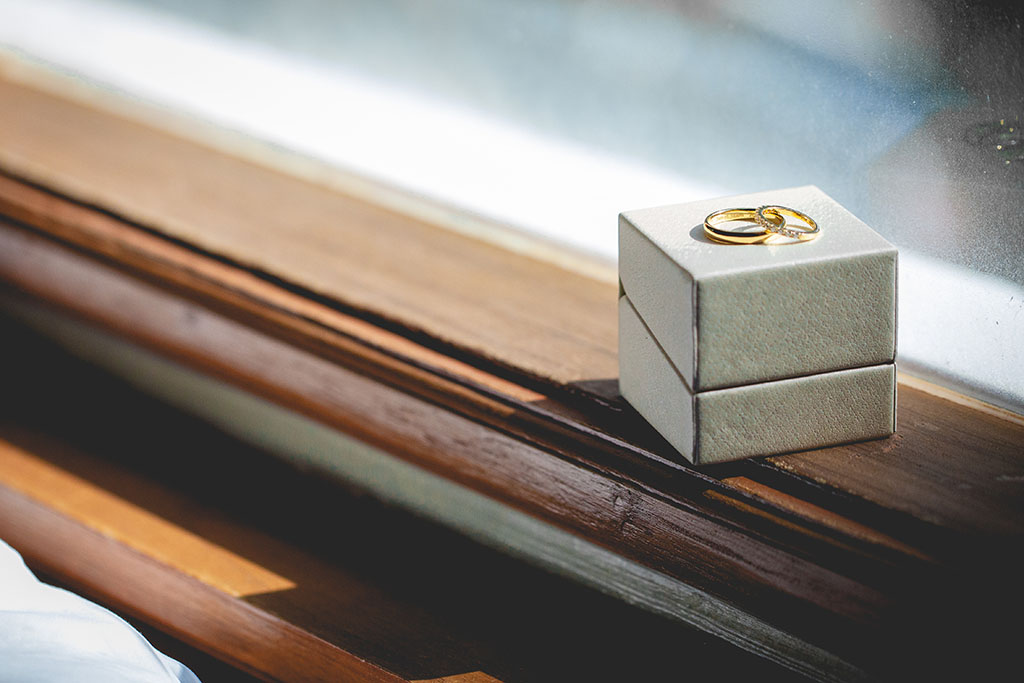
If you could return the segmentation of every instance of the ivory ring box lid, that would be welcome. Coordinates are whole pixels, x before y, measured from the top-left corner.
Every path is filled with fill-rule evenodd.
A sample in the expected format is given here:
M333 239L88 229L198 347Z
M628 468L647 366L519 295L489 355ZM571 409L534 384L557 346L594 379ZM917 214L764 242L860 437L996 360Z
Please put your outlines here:
M896 346L896 248L815 186L795 188L630 211L619 216L619 285L691 392L894 362ZM715 243L703 236L703 218L718 209L755 207L774 203L800 210L816 220L822 232L814 241L745 245Z

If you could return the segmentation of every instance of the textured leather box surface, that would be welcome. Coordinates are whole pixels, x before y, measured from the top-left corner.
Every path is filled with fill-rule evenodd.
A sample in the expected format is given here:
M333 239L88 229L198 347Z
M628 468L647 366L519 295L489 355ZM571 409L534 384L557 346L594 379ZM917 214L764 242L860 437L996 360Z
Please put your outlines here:
M795 188L630 211L619 215L620 285L691 391L701 391L894 362L896 349L896 248L815 186ZM702 235L703 217L718 209L778 204L800 210L816 219L822 235L811 242L744 245L714 243Z
M895 430L895 364L887 363L713 390L692 392L625 295L619 301L620 331L620 392L633 407L690 462L702 464L801 450L888 436Z

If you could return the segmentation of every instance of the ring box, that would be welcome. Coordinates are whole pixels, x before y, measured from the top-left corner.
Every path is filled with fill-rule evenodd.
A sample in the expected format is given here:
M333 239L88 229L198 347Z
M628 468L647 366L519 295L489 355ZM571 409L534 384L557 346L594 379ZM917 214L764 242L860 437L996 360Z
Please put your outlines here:
M620 392L690 463L701 464L815 448L890 435L895 429L896 276L897 249L815 186L796 188L630 211L619 216L619 336ZM720 208L759 207L768 203L791 207L813 217L822 231L814 241L800 242L777 238L767 243L750 245L714 243L703 235L703 219Z

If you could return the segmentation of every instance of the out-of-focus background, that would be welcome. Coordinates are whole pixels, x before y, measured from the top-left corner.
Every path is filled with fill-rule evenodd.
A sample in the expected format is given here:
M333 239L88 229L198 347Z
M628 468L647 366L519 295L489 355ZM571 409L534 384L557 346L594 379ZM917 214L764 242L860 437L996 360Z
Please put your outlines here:
M229 147L263 150L267 158L349 189L355 186L398 209L444 217L445 224L542 255L556 254L544 244L566 243L589 255L573 264L603 277L614 277L617 214L625 209L815 183L901 248L899 359L902 368L1013 410L1024 412L1024 47L1023 8L1014 3L917 0L902 2L815 0L696 2L616 2L608 0L441 0L437 2L328 0L192 1L0 0L0 49L10 58L70 75L83 89L102 88L144 105L152 122Z

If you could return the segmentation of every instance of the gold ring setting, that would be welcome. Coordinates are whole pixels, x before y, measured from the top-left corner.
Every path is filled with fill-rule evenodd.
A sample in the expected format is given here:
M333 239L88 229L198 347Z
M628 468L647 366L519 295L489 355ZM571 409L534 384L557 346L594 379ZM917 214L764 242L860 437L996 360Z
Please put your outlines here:
M820 229L814 220L806 214L787 207L776 205L767 205L756 208L754 221L765 230L793 239L801 241L809 241L815 239L820 233ZM804 224L798 228L794 228L784 220L779 225L777 217L796 219Z
M800 241L811 241L820 235L820 229L814 220L804 213L787 207L776 205L765 205L755 208L736 208L719 210L708 215L704 221L704 231L708 238L720 243L743 244L753 244L762 243L777 235ZM735 222L753 223L759 227L761 231L741 231L724 229L721 225ZM787 222L787 216L803 224L795 227Z

